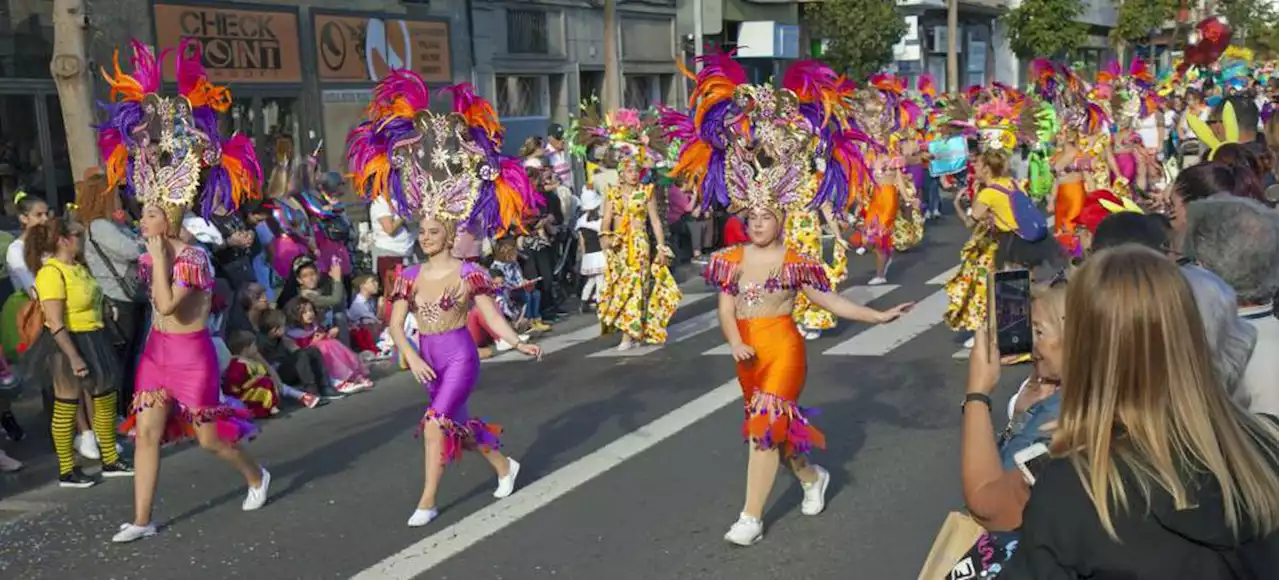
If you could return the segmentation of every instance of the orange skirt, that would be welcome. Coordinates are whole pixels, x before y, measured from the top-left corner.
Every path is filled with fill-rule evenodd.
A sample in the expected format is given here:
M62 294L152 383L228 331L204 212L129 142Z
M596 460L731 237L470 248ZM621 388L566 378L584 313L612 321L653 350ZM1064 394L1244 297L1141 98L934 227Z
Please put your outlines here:
M1083 180L1073 182L1061 183L1058 187L1054 204L1055 222L1055 229L1057 234L1074 234L1077 221L1084 207L1087 196Z
M755 359L737 363L736 370L744 398L745 410L743 437L761 450L780 449L788 456L803 455L814 447L825 448L825 436L808 421L817 412L799 407L796 401L803 390L807 368L805 343L790 315L776 317L736 320L743 342L755 350Z
M864 225L864 241L876 249L890 252L893 248L893 240L894 228L899 210L899 195L896 185L875 185L869 204L865 210Z

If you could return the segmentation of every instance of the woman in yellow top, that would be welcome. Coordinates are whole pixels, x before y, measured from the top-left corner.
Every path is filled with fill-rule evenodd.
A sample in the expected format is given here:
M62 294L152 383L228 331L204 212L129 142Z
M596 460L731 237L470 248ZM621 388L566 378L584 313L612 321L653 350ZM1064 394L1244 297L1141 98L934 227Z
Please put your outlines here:
M92 425L99 444L103 477L124 477L133 475L132 466L118 455L115 438L116 428L117 388L121 381L121 367L111 339L104 329L102 290L85 265L79 262L85 229L76 224L53 218L33 227L26 234L25 259L29 268L36 272L34 288L44 315L44 331L24 355L24 384L52 390L54 401L51 425L52 437L59 464L59 485L63 487L86 488L98 483L74 466L73 449L76 414L82 392L93 399Z
M619 184L606 192L600 235L607 250L606 258L605 289L599 303L599 320L606 330L614 328L623 334L618 350L628 350L637 343L663 344L667 337L667 325L681 300L681 294L668 266L672 253L664 242L663 220L660 216L652 186L641 184L639 165L634 157L626 157L619 162ZM644 225L647 219L658 245L656 252L651 250L649 236Z
M1055 261L1060 255L1059 248L1051 236L1030 236L1025 230L1038 219L1041 230L1046 222L1044 216L1027 203L1022 209L1032 215L1018 215L1014 208L1015 196L1025 196L1015 185L1009 175L1009 153L1002 149L987 149L975 161L975 175L978 185L972 206L967 214L961 214L961 218L972 233L970 240L962 247L961 266L945 287L951 301L944 319L955 330L975 331L987 322L987 282L992 271L1011 268L1030 268Z

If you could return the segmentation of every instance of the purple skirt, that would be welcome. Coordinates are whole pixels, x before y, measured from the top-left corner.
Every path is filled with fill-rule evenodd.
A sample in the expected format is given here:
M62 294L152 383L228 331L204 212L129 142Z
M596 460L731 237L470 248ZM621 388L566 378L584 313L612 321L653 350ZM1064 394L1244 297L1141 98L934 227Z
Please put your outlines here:
M419 354L433 370L437 377L424 385L430 398L430 403L420 423L420 428L431 422L438 424L444 432L446 439L444 458L446 463L459 459L463 450L477 447L483 451L494 450L500 447L501 427L469 415L467 403L479 377L480 362L476 344L465 326L441 333L419 335Z

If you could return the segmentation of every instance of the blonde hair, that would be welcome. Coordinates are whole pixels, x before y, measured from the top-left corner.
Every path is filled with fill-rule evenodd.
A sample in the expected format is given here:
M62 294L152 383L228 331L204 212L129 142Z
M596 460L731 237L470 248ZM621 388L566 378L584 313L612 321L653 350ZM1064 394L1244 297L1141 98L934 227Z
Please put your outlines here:
M1047 284L1039 284L1032 288L1032 301L1040 307L1041 312L1049 318L1048 322L1060 335L1066 315L1066 306L1067 284L1051 282Z
M1075 274L1067 290L1066 311L1072 315L1065 321L1062 410L1052 446L1053 454L1069 458L1094 505L1103 528L1114 539L1119 540L1112 518L1112 508L1128 509L1133 485L1149 506L1154 486L1171 495L1175 509L1192 508L1198 499L1187 479L1187 472L1203 472L1220 486L1226 524L1238 538L1245 523L1251 531L1266 535L1277 528L1277 475L1273 463L1277 437L1276 428L1234 404L1216 381L1203 326L1191 291L1175 263L1151 249L1127 244L1092 255Z
M986 167L993 177L1007 177L1009 168L1009 154L1002 150L993 150L989 149L982 152L979 158L981 163Z

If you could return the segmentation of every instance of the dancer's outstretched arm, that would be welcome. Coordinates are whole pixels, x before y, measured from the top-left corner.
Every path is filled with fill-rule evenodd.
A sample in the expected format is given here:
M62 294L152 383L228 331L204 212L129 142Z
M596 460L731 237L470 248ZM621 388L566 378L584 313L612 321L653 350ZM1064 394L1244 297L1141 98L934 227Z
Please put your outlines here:
M803 290L804 294L811 302L841 318L861 322L881 324L893 321L915 305L911 302L903 303L884 311L877 310L857 304L830 291L822 291L806 286Z
M486 325L497 333L502 340L513 346L517 350L526 355L541 358L541 349L536 345L523 342L502 313L491 296L480 294L473 298L475 306L479 311Z

